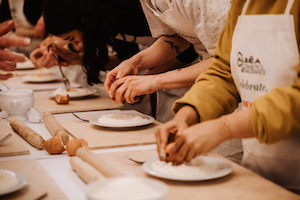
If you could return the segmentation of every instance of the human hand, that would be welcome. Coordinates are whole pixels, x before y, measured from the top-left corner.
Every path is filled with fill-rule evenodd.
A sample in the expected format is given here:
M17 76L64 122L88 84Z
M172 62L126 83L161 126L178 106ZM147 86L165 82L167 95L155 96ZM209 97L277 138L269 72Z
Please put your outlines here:
M106 79L104 85L106 91L109 96L113 99L115 98L116 89L118 89L115 86L113 91L111 87L112 85L116 80L117 80L127 75L135 75L138 73L138 69L131 60L132 59L128 59L119 64L118 66L113 69L107 74Z
M60 58L61 65L64 66L74 65L78 64L82 64L83 56L83 52L74 52L70 50L68 46L70 45L68 42L66 45L65 43L62 47L56 46L56 48L51 50L53 51L53 53L57 54Z
M65 66L66 66L74 64L78 64L82 62L82 55L80 55L69 50L67 46L68 46L68 42L65 41L55 36L49 36L30 54L30 58L33 64L38 67L42 67L49 68L58 64L57 61L53 55L53 53L55 53L59 55L61 59L60 65ZM50 48L51 44L55 44L56 48L57 49Z
M136 75L136 76L129 75L119 79L113 82L110 88L111 92L112 91L111 95L114 96L115 101L119 103L123 103L123 101L125 101L131 104L139 101L141 99L138 97L147 94L151 94L155 92L156 90L156 76L158 75L146 75L140 76Z
M19 37L5 37L4 35L14 28L14 22L11 20L9 21L1 24L0 27L0 69L4 70L5 71L11 71L15 69L16 67L16 62L24 62L26 61L26 57L7 50L5 49L14 46L25 46L30 44L30 40L29 38ZM6 74L0 74L0 78L1 80L5 80L11 77L13 75L10 73Z
M180 118L176 118L176 115L173 119L159 126L155 133L157 146L157 149L160 160L164 161L165 159L166 161L166 147L168 143L173 142L177 139L174 139L179 136L177 135L180 135L182 131L188 127L188 125L184 120L180 120Z
M190 162L194 158L200 155L210 152L224 141L230 139L231 139L231 135L227 130L222 117L217 119L211 120L196 124L185 129L179 134L177 136L174 144L168 152L168 156L167 160L177 164L180 164L185 161Z

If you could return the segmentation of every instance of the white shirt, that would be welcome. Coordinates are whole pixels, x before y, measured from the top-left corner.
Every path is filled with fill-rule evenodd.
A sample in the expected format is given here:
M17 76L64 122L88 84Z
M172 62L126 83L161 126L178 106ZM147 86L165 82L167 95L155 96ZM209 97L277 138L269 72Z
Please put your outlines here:
M227 14L231 5L231 0L173 0L170 2L172 6L178 14L183 16L190 22L193 29L199 40L203 45L208 53L212 56L214 53L219 35L225 24L226 20ZM158 38L163 35L172 35L176 33L180 36L180 33L167 25L160 20L146 5L146 1L149 5L149 0L144 0L140 0L141 4L151 31L152 37ZM165 0L151 0L152 5L156 5L159 9L161 5L165 5ZM163 14L164 10L160 10Z

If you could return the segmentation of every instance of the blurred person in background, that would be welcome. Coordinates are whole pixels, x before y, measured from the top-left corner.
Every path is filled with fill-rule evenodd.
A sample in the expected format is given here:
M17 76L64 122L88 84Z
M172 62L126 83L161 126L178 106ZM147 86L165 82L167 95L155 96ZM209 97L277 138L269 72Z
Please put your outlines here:
M145 17L140 4L139 0L128 0L98 1L94 0L84 1L79 1L65 0L61 1L55 0L50 0L45 2L44 16L46 28L52 37L61 38L61 43L56 45L60 47L55 52L60 56L62 65L66 65L83 64L83 69L87 76L87 82L91 85L101 83L105 80L106 71L112 69L121 62L151 45L157 39L152 37ZM142 73L158 73L183 67L197 60L198 55L195 51L193 45L189 44L188 49L173 59L158 66L153 69ZM33 63L39 66L50 67L58 63L51 54L55 51L47 51L47 44L46 40L41 46L33 51L30 56ZM151 96L152 107L150 107L152 115L155 115L156 108L154 103L156 100L155 96ZM134 107L143 109L146 106L134 105ZM100 73L104 74L101 78ZM146 97L145 102L149 101Z

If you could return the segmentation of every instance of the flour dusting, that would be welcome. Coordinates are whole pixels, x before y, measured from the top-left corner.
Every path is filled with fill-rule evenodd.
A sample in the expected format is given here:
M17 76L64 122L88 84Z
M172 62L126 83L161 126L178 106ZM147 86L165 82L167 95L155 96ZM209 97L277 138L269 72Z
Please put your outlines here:
M128 114L105 114L107 115L102 115L98 120L99 123L108 124L124 124L126 125L131 124L144 123L148 122L148 119L141 117L143 116Z
M191 177L196 177L210 175L215 173L217 169L216 168L216 167L210 165L204 161L199 159L194 159L190 162L185 162L179 165L174 165L170 162L162 161L158 160L152 163L152 169L157 172L164 174L173 176L186 178Z

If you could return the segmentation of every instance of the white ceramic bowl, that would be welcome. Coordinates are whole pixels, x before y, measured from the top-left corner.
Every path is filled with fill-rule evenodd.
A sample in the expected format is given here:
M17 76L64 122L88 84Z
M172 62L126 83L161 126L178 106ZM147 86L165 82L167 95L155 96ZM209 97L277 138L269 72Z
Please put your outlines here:
M109 178L105 180L101 180L93 182L88 186L86 193L89 200L166 200L168 192L168 186L164 183L160 181L154 179L143 177L137 177L125 176L123 177Z
M12 118L16 118L20 120L26 120L27 118L26 112L31 108L33 107L35 101L33 91L29 89L10 89L12 90L2 91L0 93L0 105L1 109L7 113L7 120L11 120Z

